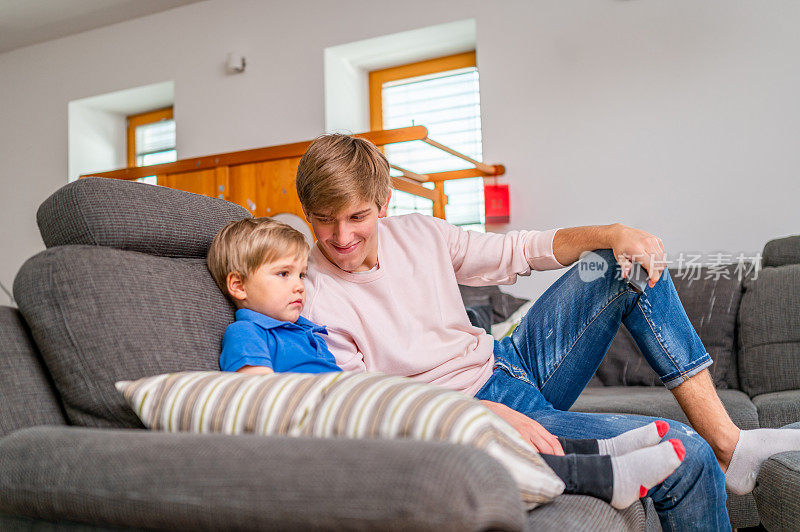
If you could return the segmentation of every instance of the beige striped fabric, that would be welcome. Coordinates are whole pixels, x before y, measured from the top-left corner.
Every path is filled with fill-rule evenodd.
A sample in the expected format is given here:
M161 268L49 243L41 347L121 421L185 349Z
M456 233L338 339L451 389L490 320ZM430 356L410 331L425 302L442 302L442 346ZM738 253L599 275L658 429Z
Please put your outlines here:
M551 500L563 491L565 485L513 428L474 399L463 394L406 378L374 373L337 372L320 374L284 373L257 375L215 371L187 371L154 376L132 381L118 381L115 386L148 429L176 432L276 435L296 437L410 439L426 441L442 441L472 446L485 451L503 464L515 480L528 509Z

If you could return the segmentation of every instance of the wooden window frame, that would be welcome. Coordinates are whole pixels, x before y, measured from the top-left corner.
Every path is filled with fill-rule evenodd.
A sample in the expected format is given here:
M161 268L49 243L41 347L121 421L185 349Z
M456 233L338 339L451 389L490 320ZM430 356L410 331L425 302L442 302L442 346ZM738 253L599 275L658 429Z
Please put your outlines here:
M446 71L472 67L477 67L475 50L467 52L386 68L369 72L369 105L370 127L372 131L383 129L382 97L383 83L432 74ZM433 215L438 218L445 219L445 207L448 198L444 192L444 181L436 181L434 185L439 201L434 203Z
M476 51L471 51L432 59L373 71L369 73L369 86L370 130L383 130L382 113L382 88L384 83L404 79L464 68L476 67Z
M128 167L136 167L136 141L135 132L137 127L143 125L165 120L169 120L174 118L173 107L169 107L127 116L127 163Z

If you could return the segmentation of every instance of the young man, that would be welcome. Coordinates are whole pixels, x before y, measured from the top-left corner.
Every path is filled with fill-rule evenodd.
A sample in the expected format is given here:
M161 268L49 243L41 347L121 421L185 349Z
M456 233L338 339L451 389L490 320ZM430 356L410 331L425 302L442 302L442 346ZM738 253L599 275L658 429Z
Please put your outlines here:
M775 430L741 431L733 424L718 397L706 369L712 361L685 314L664 263L665 253L660 238L622 224L489 234L464 231L441 220L419 214L385 218L390 192L389 164L377 148L366 140L340 135L318 137L300 160L296 191L318 240L310 255L305 317L328 326L328 345L342 369L377 371L414 378L473 395L510 423L542 453L564 454L556 438L607 438L654 421L647 417L576 413L567 411L596 371L621 323L626 325L652 367L674 395L697 431L673 421L667 437L682 439L687 451L686 460L668 480L649 491L665 529L728 529L725 483L735 492L751 491L760 465L771 454L800 447L800 431ZM512 335L499 342L469 323L457 285L509 284L532 271L564 268L576 262L584 251L593 251L604 264L603 274L590 282L581 281L576 267L568 271L540 297ZM618 265L627 276L633 258L649 272L649 285L641 297L615 275Z

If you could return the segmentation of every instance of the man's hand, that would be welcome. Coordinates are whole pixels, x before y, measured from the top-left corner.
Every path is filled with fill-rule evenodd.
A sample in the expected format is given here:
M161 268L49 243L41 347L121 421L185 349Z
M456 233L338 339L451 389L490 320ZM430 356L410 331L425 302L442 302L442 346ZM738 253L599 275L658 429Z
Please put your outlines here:
M632 261L639 262L649 274L649 286L653 287L660 278L661 274L666 267L666 256L661 239L647 232L626 226L622 224L614 224L610 229L610 245L615 257L621 268L623 277L627 278L632 266Z
M557 437L547 431L542 425L525 415L514 410L503 404L485 400L480 400L481 403L517 430L523 438L542 454L548 454L561 456L565 455L563 449Z

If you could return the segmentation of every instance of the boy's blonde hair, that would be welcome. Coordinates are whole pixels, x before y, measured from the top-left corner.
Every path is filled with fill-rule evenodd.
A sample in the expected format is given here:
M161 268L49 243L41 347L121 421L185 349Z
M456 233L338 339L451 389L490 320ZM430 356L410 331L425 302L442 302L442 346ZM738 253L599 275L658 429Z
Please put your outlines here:
M321 136L314 140L300 160L296 177L296 187L300 201L307 213L324 212L337 213L352 203L359 201L367 201L375 203L380 209L389 195L391 182L389 171L389 164L383 153L372 143L367 140L342 134L331 134Z
M207 257L207 265L215 281L223 293L230 297L227 287L227 278L229 273L236 272L245 280L262 265L293 253L295 258L306 258L310 250L303 234L286 224L267 217L261 218L248 218L228 223L214 238L210 246Z

